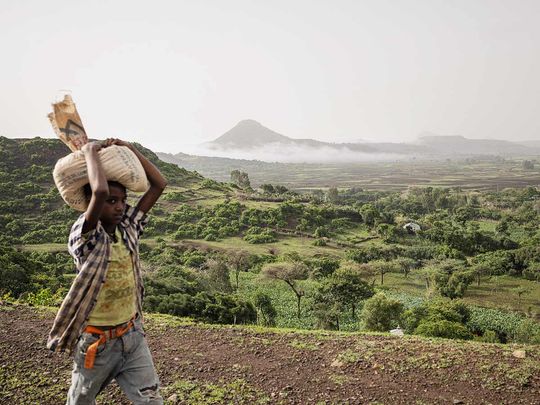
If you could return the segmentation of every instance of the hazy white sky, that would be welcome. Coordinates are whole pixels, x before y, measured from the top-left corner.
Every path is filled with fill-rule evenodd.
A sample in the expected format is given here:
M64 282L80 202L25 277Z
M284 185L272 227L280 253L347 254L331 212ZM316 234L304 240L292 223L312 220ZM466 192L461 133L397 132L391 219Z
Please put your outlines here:
M540 0L372 0L276 0L110 1L0 0L0 89L0 134L10 137L31 136L54 137L46 116L60 89L70 89L90 137L101 138L112 136L140 142L158 151L181 152L181 144L202 142L216 138L242 119L251 118L286 136L339 142L357 139L400 141L414 140L423 130L441 134L459 134L471 138L540 139Z

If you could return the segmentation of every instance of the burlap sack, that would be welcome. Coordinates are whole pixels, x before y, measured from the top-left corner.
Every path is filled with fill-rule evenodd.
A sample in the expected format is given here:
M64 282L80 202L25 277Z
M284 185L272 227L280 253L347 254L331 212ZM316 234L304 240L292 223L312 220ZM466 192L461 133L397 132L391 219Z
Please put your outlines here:
M128 189L135 192L142 192L148 189L148 183L145 172L138 158L128 147L113 145L99 150L100 160L106 176L107 180L116 181L124 185ZM67 204L78 211L85 211L87 207L87 203L83 189L84 185L88 183L88 177L86 163L83 152L76 151L59 160L56 164L53 173L55 183L62 197Z

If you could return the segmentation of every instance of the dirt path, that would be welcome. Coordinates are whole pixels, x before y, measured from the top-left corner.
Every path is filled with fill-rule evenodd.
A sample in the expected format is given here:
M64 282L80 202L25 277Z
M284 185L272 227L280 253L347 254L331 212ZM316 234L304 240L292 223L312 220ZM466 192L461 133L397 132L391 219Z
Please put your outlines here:
M512 353L519 347L411 338L398 338L376 335L351 335L324 333L271 332L250 328L181 324L171 317L153 316L147 319L147 336L163 386L163 394L168 403L195 404L278 404L376 404L540 404L540 347L525 347L525 358L517 358ZM25 404L62 404L70 381L71 361L67 355L51 355L45 347L46 337L53 318L53 313L21 306L0 306L0 403ZM98 403L119 404L129 403L114 384L102 394Z

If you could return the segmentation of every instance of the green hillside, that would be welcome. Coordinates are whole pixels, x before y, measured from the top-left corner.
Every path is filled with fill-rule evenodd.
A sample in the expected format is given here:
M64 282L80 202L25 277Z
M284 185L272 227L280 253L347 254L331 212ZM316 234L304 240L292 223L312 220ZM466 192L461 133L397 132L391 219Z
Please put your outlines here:
M264 184L259 191L251 190L246 174L236 173L235 183L220 183L159 160L151 150L136 145L167 177L170 185L152 212L151 221L145 230L141 252L145 274L147 311L185 316L211 323L253 323L280 327L386 331L399 325L409 334L500 342L540 342L540 287L540 191L533 187L487 192L466 191L459 188L409 188L404 192L333 188L300 194L278 184ZM65 248L69 227L78 214L64 205L52 183L52 168L57 159L69 152L59 141L42 139L14 140L0 137L0 262L0 291L9 299L41 305L57 305L73 279L72 265ZM403 225L412 222L421 227L420 231L406 230Z

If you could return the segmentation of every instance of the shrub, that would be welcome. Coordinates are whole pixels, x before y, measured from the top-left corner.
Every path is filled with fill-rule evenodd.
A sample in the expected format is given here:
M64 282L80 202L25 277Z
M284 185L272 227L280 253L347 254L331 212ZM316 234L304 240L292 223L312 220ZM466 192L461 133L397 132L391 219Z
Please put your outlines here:
M327 277L334 273L340 266L340 261L331 257L315 257L308 260L303 261L307 264L311 271L311 276L316 279Z
M536 281L540 281L540 262L533 262L525 269L524 269L522 273L523 277L529 280Z
M312 235L316 238L320 238L327 237L329 236L329 232L327 228L323 226L320 226L316 228L314 234Z
M456 271L450 274L446 273L439 273L436 278L436 282L441 295L452 299L464 297L463 296L466 290L471 283L473 279L472 273L465 271Z
M149 296L145 299L145 309L153 312L157 312L181 316L187 316L207 322L214 323L230 324L237 323L254 323L256 320L256 311L254 306L249 302L241 299L233 295L217 293L218 294L211 294L204 292L200 292L195 295L180 293L156 296L155 295Z
M486 330L483 335L475 339L475 340L486 343L500 343L500 340L496 332L491 330Z
M53 294L49 288L44 288L35 293L33 292L28 292L21 295L20 300L34 306L59 306L64 298L65 291L59 289Z
M272 243L277 241L275 232L270 229L264 229L260 227L255 226L248 229L243 239L252 244L268 243Z
M185 195L185 193L172 191L167 193L163 195L162 199L166 201L182 202L187 200L188 199Z
M204 254L200 252L196 251L191 251L193 252L187 252L183 256L184 260L184 264L187 266L197 268L201 266L205 262L206 258Z
M29 273L24 268L17 264L1 260L0 256L0 291L5 292L11 292L16 297L25 292L33 289Z
M374 331L388 331L399 324L403 311L403 305L397 300L387 298L383 293L379 293L366 301L362 311L362 316L364 323L366 329Z
M472 334L463 324L446 320L426 320L421 322L415 331L416 334L429 337L438 337L452 339L461 339L465 340L472 339Z
M436 300L429 301L409 309L404 313L403 317L405 328L408 333L417 333L417 329L422 322L429 322L446 321L464 324L469 320L470 314L469 308L462 301L452 301L448 299L438 299Z
M521 323L517 328L513 338L515 342L521 343L540 344L540 324L539 324L531 319L524 319Z
M277 312L272 303L270 297L266 294L262 292L257 292L254 298L254 304L257 309L261 315L262 319L261 323L265 326L275 326L275 319L277 315Z

